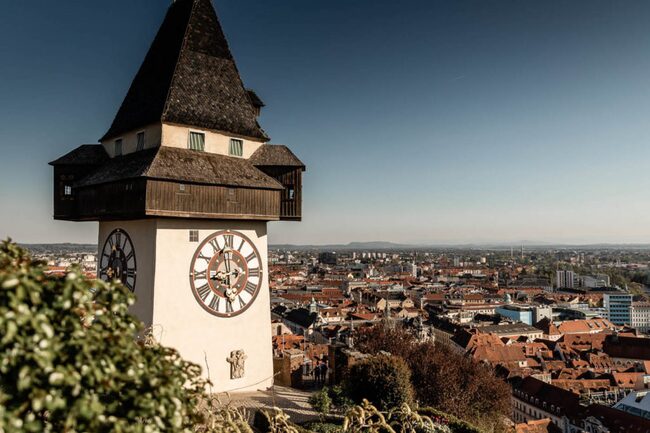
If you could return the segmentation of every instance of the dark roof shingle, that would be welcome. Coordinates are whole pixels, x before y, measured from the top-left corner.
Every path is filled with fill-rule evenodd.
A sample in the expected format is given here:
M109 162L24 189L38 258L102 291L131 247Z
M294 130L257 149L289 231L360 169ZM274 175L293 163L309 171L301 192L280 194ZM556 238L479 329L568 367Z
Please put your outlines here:
M217 130L252 138L267 141L268 137L257 122L256 109L243 84L219 22L210 0L177 0L171 6L108 131L102 139L114 138L124 133L159 121Z
M256 151L250 158L251 163L256 166L288 166L305 168L305 164L285 145L276 145L266 144L259 147Z
M109 158L102 145L94 144L86 144L80 146L48 164L53 165L98 165L106 162Z
M283 189L282 185L253 166L249 161L245 159L184 149L163 146L113 158L78 183L77 186L86 186L118 181L126 179L144 178L166 180L181 182L268 189Z

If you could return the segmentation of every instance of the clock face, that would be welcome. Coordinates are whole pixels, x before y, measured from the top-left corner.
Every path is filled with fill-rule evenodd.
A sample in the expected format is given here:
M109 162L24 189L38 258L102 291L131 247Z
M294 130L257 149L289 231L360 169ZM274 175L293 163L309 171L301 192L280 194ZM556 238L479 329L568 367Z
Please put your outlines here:
M117 280L133 292L135 288L136 276L136 261L135 250L129 235L123 230L118 228L111 232L104 244L99 261L99 278L105 281L110 281Z
M262 282L262 262L258 251L250 239L237 231L226 230L217 232L209 236L199 245L192 259L190 270L190 281L192 292L202 308L211 314L221 317L232 317L245 311L254 301L260 289Z

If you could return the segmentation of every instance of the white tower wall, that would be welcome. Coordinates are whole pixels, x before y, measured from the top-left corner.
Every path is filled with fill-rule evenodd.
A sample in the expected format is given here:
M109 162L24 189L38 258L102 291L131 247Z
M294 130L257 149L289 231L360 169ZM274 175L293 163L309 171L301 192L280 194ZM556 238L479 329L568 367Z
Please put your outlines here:
M210 377L214 392L235 392L265 389L271 386L273 373L270 307L270 296L268 283L267 222L249 221L175 219L151 219L149 220L100 222L99 245L101 249L109 233L116 228L121 228L129 234L134 245L137 263L137 277L135 291L138 300L131 310L148 326L152 326L156 338L161 344L178 349L184 358L201 366L205 377ZM204 239L215 232L226 229L239 231L250 239L259 251L263 270L261 287L253 304L241 314L228 318L217 317L206 312L197 302L191 290L189 275L191 262L197 248ZM230 364L227 360L233 350L243 350L246 356L244 377L238 379L230 379ZM199 242L190 242L189 230L199 230Z

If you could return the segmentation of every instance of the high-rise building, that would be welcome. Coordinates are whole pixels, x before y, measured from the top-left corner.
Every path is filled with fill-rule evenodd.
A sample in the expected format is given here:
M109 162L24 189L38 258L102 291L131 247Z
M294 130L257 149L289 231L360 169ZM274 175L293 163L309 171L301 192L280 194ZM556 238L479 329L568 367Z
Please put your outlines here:
M263 103L255 93L245 88L210 0L177 0L170 5L163 22L112 123L98 144L81 146L51 163L54 167L54 219L72 221L99 221L98 278L119 281L135 293L137 299L132 310L163 344L176 348L184 358L204 367L204 374L209 371L215 392L254 390L272 385L273 377L267 256L267 221L301 220L303 163L285 146L268 144L269 138L257 121Z
M337 253L335 252L320 252L319 255L318 259L319 263L333 266L337 265L338 261Z
M575 274L573 271L563 270L556 270L556 288L573 288L575 283Z
M612 292L603 294L603 301L604 307L607 313L607 318L613 323L617 325L631 325L632 321L632 317L631 315L633 295L625 293Z
M417 266L415 262L411 263L408 266L409 271L412 277L416 278L417 276Z
M650 302L632 302L630 313L631 317L631 326L638 330L642 332L650 332Z

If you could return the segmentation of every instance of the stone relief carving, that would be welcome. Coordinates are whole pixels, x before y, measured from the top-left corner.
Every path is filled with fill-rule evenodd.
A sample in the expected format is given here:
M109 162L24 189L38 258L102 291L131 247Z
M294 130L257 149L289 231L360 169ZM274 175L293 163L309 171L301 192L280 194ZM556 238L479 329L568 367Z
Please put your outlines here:
M247 356L243 350L234 350L226 360L231 364L231 379L238 379L243 377L245 372L245 361L247 358Z

